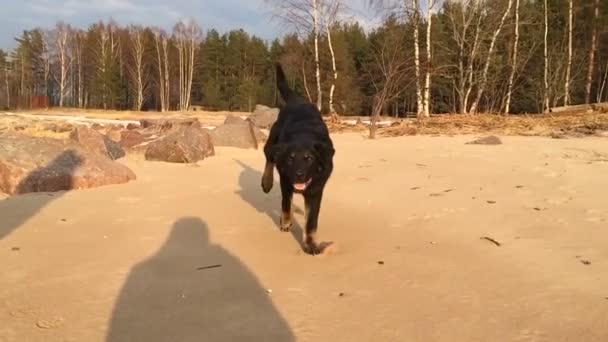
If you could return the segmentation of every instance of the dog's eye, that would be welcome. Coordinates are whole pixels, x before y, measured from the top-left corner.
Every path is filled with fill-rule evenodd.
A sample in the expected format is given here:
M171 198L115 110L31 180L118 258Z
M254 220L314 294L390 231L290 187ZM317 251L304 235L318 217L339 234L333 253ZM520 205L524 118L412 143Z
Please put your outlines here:
M305 154L307 155L304 155L304 159L307 161L312 161L313 157L309 154Z

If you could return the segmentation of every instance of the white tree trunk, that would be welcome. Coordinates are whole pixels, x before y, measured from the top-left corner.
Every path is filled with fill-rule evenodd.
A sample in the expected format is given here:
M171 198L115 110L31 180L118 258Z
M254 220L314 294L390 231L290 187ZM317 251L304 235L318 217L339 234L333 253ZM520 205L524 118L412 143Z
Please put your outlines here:
M60 67L59 77L55 76L56 79L59 85L59 107L63 107L65 99L68 94L68 74L71 63L71 61L68 55L68 40L70 32L70 27L62 23L57 25L55 35L56 33L55 41L59 62L59 69Z
M608 78L608 60L607 58L606 63L603 79L601 83L600 89L599 89L596 100L598 103L602 102L603 95ZM7 82L7 86L8 88L8 84Z
M513 46L512 65L510 75L509 74L508 87L505 108L504 113L508 115L510 113L510 109L512 94L513 90L514 78L518 65L517 66L518 60L519 32L519 8L520 0L516 0L515 7L514 39Z
M594 14L591 45L589 53L589 60L587 76L586 80L585 97L585 103L589 104L591 100L591 90L593 79L593 75L595 63L595 57L597 49L597 30L599 15L599 0L594 0Z
M138 111L142 109L145 98L145 87L146 89L144 70L144 55L145 51L144 38L144 32L142 28L138 27L133 27L130 31L132 49L132 61L133 65L129 66L129 70L133 84L134 89L133 90L135 96L134 105L134 109Z
M11 109L10 108L10 104L11 100L10 95L9 73L9 69L8 62L5 66L5 78L6 94L7 108Z
M431 36L432 24L432 8L434 4L434 0L428 0L427 17L426 45L427 62L425 74L425 78L423 100L423 106L422 117L430 117L430 98L431 78L432 56Z
M564 106L568 106L570 103L570 84L571 76L572 54L572 42L573 20L573 0L568 0L569 11L568 14L568 57L566 71L566 75L564 87Z
M157 55L158 73L158 77L159 97L161 108L161 112L164 112L168 109L165 107L165 100L164 79L163 66L162 62L161 45L161 36L160 38L161 33L155 31L155 42Z
M504 25L504 23L510 12L512 5L513 0L508 0L507 8L505 11L497 28L494 32L491 40L490 45L482 73L482 79L477 91L477 95L471 107L470 112L472 113L476 113L478 109L479 104L487 83L488 74L489 68L497 39Z
M414 9L414 49L415 77L416 75L416 88L417 110L417 115L419 118L423 117L424 110L423 106L422 91L421 87L420 58L419 33L419 25L420 9L418 0L412 0L412 2Z
M331 35L331 31L329 25L326 29L328 41L329 49L331 54L333 73L333 81L331 85L329 96L329 110L332 115L337 113L334 107L334 103L333 102L335 89L338 78L338 74L336 64L336 60L332 42Z
M314 42L315 64L315 69L317 88L317 106L320 111L322 110L322 98L321 75L320 71L319 50L319 46L318 42L319 38L319 0L313 0L313 36Z
M548 71L548 67L549 62L548 57L548 4L547 0L544 0L544 76L543 83L544 81L543 98L543 112L547 112L550 106L549 102L549 98Z

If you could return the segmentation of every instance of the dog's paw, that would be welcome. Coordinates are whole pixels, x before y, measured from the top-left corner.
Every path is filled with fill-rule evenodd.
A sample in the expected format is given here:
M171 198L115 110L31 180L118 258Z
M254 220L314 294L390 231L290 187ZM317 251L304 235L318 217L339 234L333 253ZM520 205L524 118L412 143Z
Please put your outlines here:
M273 184L273 178L264 176L262 179L261 184L262 190L267 194L272 190Z
M291 220L290 220L286 222L282 219L281 218L280 226L280 230L283 232L289 232L291 229L293 224Z
M323 251L321 247L315 243L314 242L310 242L305 244L304 249L305 252L310 255L318 255L322 253Z

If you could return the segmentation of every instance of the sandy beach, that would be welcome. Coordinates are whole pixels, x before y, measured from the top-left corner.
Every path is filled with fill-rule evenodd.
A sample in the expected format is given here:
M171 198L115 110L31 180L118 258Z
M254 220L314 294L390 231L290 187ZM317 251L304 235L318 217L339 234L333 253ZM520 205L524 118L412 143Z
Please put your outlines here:
M313 257L303 253L300 246L303 202L298 196L293 204L301 210L292 233L281 233L278 228L280 193L278 185L266 196L259 187L264 162L262 151L216 147L216 156L189 166L148 161L131 157L119 161L134 170L138 180L125 184L61 193L20 195L0 201L0 336L1 342L308 341L608 341L608 176L608 142L605 138L563 139L502 136L502 146L467 145L475 136L436 137L420 136L366 140L361 133L333 134L336 147L335 172L326 189L319 222L319 239L331 244L323 255Z

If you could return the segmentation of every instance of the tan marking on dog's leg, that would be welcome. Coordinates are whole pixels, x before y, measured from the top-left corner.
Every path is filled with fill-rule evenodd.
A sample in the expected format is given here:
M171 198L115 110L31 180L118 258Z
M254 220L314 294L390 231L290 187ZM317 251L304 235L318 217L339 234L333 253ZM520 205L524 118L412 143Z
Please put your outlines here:
M281 231L282 231L286 232L290 230L292 226L292 215L291 211L287 212L282 212L280 225L281 227Z

